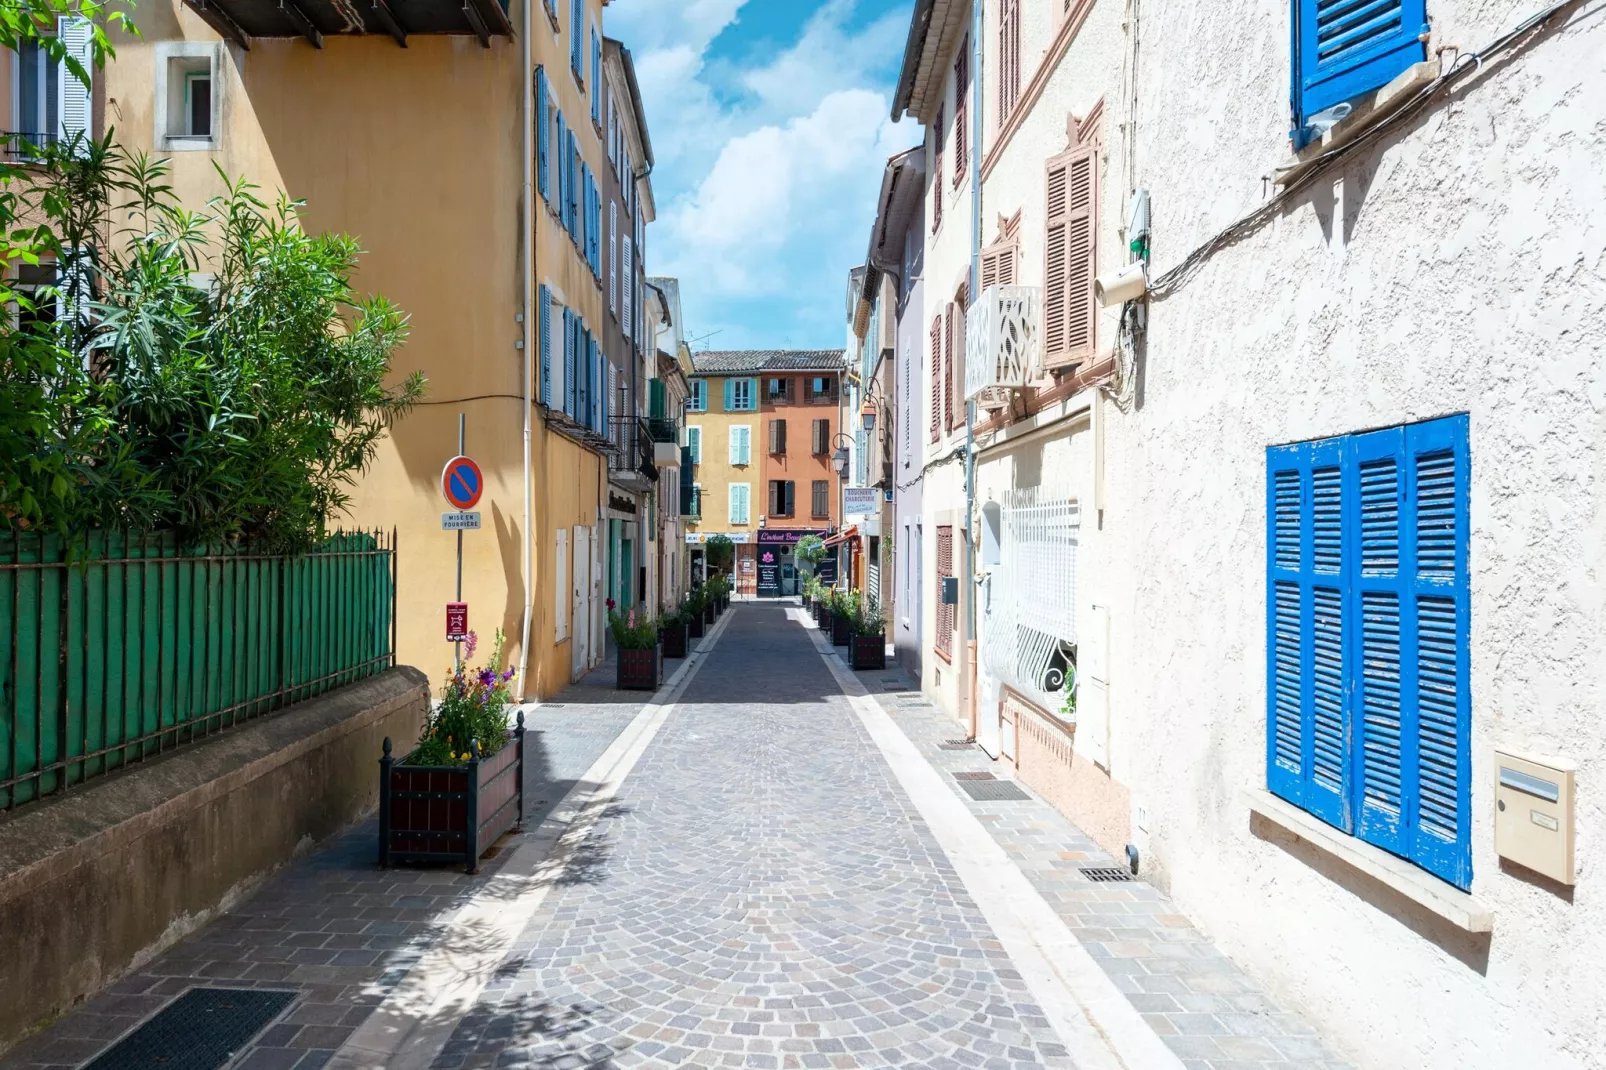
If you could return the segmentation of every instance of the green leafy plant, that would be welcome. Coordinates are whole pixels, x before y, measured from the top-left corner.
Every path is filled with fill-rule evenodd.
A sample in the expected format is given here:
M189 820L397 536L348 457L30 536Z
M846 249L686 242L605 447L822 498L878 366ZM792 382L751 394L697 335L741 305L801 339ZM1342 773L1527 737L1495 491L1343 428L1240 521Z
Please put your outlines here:
M707 581L707 594L713 600L717 601L728 597L731 589L731 584L728 576L721 574L716 574Z
M800 538L794 550L794 555L797 561L808 566L811 574L816 572L820 563L829 555L822 539L817 535L810 534Z
M33 262L55 262L54 282L17 297L22 311L61 300L66 316L18 315L0 331L0 515L0 526L49 526L68 534L106 527L172 529L189 541L240 540L269 551L292 552L312 546L349 501L348 489L371 461L382 437L423 395L421 374L389 387L392 353L406 339L406 317L381 297L359 298L350 286L360 250L346 235L307 235L299 225L300 202L263 202L248 183L223 179L224 192L199 212L183 208L167 182L167 163L123 155L109 135L102 141L43 146L25 176L12 175L0 199L0 222L40 221L26 234Z
M878 600L868 597L861 598L856 593L852 599L852 604L849 610L849 618L853 633L857 636L867 637L883 635L885 623Z
M681 604L689 617L694 619L701 616L707 608L708 596L705 584L699 584L692 587Z
M1067 665L1065 676L1064 699L1061 711L1066 720L1074 721L1077 710L1077 678L1076 667L1073 662Z
M727 535L717 534L709 538L705 548L707 561L712 568L728 569L734 561L734 544Z
M683 600L681 604L671 607L666 607L661 610L658 620L659 627L666 629L685 627L689 620L690 615Z
M622 650L651 650L658 644L658 623L645 614L638 614L633 608L623 615L610 610L609 617L610 630L617 647Z
M473 756L475 743L481 758L489 757L501 749L507 741L509 691L507 685L515 675L514 670L503 667L505 636L497 630L489 661L479 670L467 668L467 661L473 657L478 641L476 633L470 632L465 649L464 666L449 674L438 705L431 711L416 749L408 759L408 764L426 766L449 766L466 764Z

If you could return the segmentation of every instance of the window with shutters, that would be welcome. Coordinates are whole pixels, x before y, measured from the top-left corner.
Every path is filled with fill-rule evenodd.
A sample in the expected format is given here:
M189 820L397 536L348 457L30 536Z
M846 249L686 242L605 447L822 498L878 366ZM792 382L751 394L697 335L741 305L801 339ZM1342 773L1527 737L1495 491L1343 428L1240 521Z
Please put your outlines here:
M934 318L930 331L929 345L930 355L930 441L934 443L939 441L943 398L942 355L943 318L941 314Z
M766 402L770 404L788 404L792 401L793 381L790 377L773 377L765 379L765 394Z
M829 453L831 440L830 423L828 419L814 419L812 423L811 453L815 456L823 456Z
M937 530L936 593L937 602L936 611L935 646L938 653L950 661L952 657L953 634L955 626L955 605L943 603L942 596L943 580L953 577L954 529L952 525L940 525Z
M538 289L537 310L537 341L539 365L539 382L538 395L541 405L552 407L552 350L551 341L552 319L552 303L550 290L545 284L541 284Z
M970 87L969 70L970 48L967 37L961 43L954 65L955 102L954 119L954 162L952 183L957 190L966 177L969 160L969 105Z
M687 439L687 446L690 451L690 461L694 464L701 464L702 428L697 426L689 426L686 431Z
M1296 149L1305 146L1315 134L1308 128L1312 116L1384 85L1426 58L1426 43L1429 27L1425 0L1291 0L1293 21L1292 94L1294 115L1292 136Z
M594 22L590 32L591 55L592 101L591 116L600 136L602 128L602 103L604 95L601 78L602 38Z
M745 483L731 483L728 490L729 500L729 522L734 525L745 525L749 523L750 500L750 485Z
M837 395L837 383L835 378L830 376L813 376L804 380L804 404L811 404L835 402Z
M946 402L948 417L947 425L950 430L964 427L966 420L965 373L965 338L967 311L969 304L969 287L962 285L951 308L952 313L950 325L950 355L948 363Z
M983 250L980 259L980 290L984 292L993 286L1012 286L1017 284L1017 267L1020 251L1018 238L1003 236Z
M687 412L707 412L707 381L703 379L694 379L691 383L691 390L688 396Z
M551 120L549 112L550 90L544 67L537 65L535 73L535 92L534 111L537 147L537 182L540 195L550 208L551 202L551 162L550 158Z
M958 324L955 305L951 303L946 305L943 335L942 405L942 429L951 430L954 426L954 352L956 329Z
M1091 358L1095 346L1096 308L1092 286L1095 278L1098 144L1092 140L1050 160L1047 165L1043 315L1043 339L1044 365L1049 368L1072 366Z
M816 519L828 519L830 514L829 509L830 485L828 480L814 480L811 484L811 518Z
M585 82L584 63L584 40L583 36L584 18L584 0L572 0L570 22L569 26L571 71L577 82L583 87Z
M725 410L734 412L751 411L756 410L757 379L741 378L743 379L728 379L725 384L726 398Z
M1464 890L1471 882L1468 512L1469 463L1466 415L1268 449L1267 782L1269 790L1338 828L1416 864Z
M769 516L790 519L794 514L795 496L795 485L794 481L772 480L769 484Z
M617 321L618 316L619 262L618 203L610 198L609 203L609 240L608 249L609 271L609 308Z
M944 118L943 109L939 106L936 115L933 130L933 162L931 170L932 206L931 219L931 230L934 235L940 228L942 220L943 196L943 142Z
M999 17L998 32L998 124L1001 128L1013 112L1019 99L1020 87L1020 0L1002 0Z
M729 428L729 456L728 463L734 466L744 466L750 464L750 439L751 429L750 425L735 425Z
M769 454L783 457L787 451L786 420L774 419L769 422Z

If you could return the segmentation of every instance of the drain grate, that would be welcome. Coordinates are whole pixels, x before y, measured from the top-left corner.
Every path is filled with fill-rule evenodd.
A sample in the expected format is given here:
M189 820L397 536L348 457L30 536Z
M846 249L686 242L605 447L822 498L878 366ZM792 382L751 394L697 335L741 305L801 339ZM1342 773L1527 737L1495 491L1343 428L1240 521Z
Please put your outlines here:
M961 781L960 785L971 798L978 801L1027 801L1031 798L1011 781L989 780L971 780Z
M973 741L962 739L950 739L942 741L939 745L939 749L955 751L973 749L974 745Z
M568 704L559 702L557 703L545 703L541 704L541 708L551 709L556 708L563 708Z
M295 992L247 989L193 988L90 1062L85 1070L140 1070L157 1067L167 1070L216 1070L232 1060L255 1036L295 1000Z
M1131 882L1135 879L1130 871L1117 867L1082 867L1079 872L1091 882Z
M996 780L996 777L991 772L981 771L961 771L952 773L952 775L956 780L965 781L981 781Z

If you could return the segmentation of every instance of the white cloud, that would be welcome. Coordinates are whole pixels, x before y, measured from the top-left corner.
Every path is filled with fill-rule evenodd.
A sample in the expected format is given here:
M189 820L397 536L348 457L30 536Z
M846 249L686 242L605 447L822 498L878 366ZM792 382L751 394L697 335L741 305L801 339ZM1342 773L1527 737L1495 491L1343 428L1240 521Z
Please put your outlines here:
M691 333L721 332L715 345L840 345L841 293L846 273L862 256L885 159L918 136L889 123L891 80L906 29L906 15L899 11L854 29L855 0L823 0L793 43L745 65L710 58L710 46L744 9L778 0L688 0L684 3L616 0L609 10L608 31L632 50L654 147L658 222L649 229L647 252L649 271L679 276Z

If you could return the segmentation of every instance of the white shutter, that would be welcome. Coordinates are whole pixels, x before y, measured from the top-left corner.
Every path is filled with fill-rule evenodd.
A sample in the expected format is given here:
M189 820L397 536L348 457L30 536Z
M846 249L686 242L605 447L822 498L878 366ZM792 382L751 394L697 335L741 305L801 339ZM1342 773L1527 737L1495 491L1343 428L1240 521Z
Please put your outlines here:
M626 325L626 333L629 333L628 324L632 321L633 311L633 288L630 281L634 278L633 255L633 245L627 233L622 240L621 270L622 274L622 321Z
M64 63L58 66L59 133L64 143L81 134L86 139L93 136L91 128L91 86L81 82ZM89 78L93 79L93 67L91 55L92 25L89 19L74 16L59 18L58 23L58 35L67 53L78 60ZM86 154L86 148L81 146L77 154L81 156Z
M729 452L728 463L732 465L740 464L740 434L741 428L732 425L729 429Z
M687 445L691 452L692 463L701 464L701 445L702 429L698 427L688 427L687 432Z
M729 488L729 523L734 524L747 524L749 520L749 503L750 485L743 483L732 483Z
M568 638L569 604L571 594L568 577L569 571L569 531L565 528L561 528L556 531L555 596L555 642L561 642Z
M617 315L618 307L619 263L618 222L618 203L610 198L609 206L610 214L610 232L608 253L610 265L610 311Z

